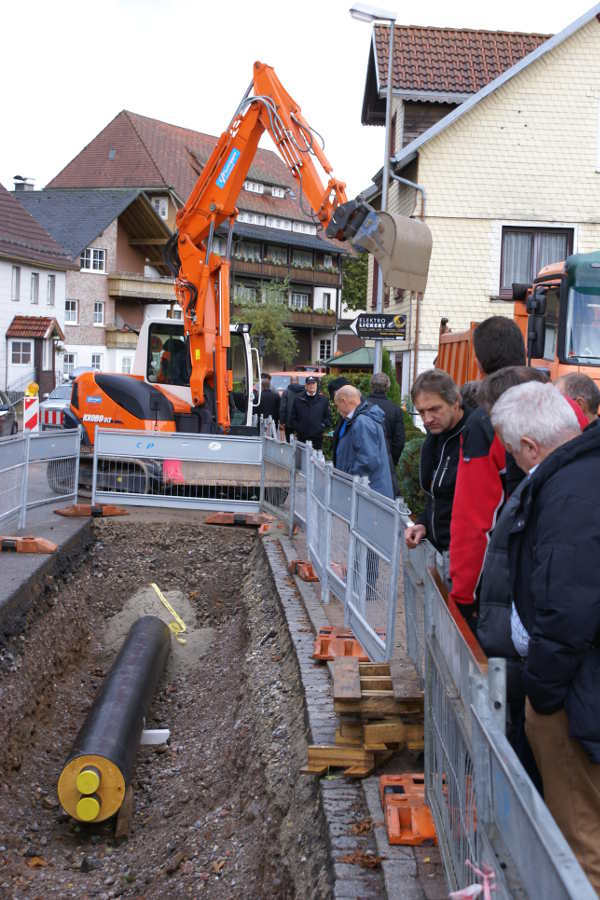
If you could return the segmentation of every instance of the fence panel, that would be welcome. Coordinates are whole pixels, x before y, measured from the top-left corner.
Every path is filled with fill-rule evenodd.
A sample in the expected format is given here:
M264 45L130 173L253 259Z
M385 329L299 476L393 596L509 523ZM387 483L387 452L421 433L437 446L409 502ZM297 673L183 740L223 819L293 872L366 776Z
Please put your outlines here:
M19 435L0 439L0 522L5 521L18 517L24 502L24 489L27 465L27 443L24 435Z
M261 507L287 521L290 536L293 530L296 481L295 476L296 454L293 446L274 438L264 437L261 476L261 492L260 497Z
M308 472L312 450L311 442L303 443L295 441L292 436L291 443L295 448L296 452L294 475L294 506L293 510L294 518L294 524L298 524L303 530L307 531L308 511Z
M353 478L347 474L332 470L331 475L329 513L329 550L326 569L329 590L335 595L340 602L344 603L347 589L348 555L350 540L350 525L352 506Z
M327 582L327 544L325 536L328 525L327 509L328 505L329 479L327 472L327 465L323 457L319 458L313 451L310 460L309 469L308 490L309 494L307 516L307 543L310 559L321 582L323 600L328 601Z
M259 512L263 441L260 437L130 431L97 428L94 451L93 502L113 502L122 505L144 505L238 512ZM285 491L289 483L289 473L282 470L281 481L270 485Z

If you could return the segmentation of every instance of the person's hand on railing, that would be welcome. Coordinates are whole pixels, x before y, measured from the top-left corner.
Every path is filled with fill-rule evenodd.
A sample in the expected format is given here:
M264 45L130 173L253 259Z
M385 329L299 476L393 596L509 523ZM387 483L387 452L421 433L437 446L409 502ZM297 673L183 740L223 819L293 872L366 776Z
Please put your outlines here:
M409 549L413 549L417 547L420 542L426 538L426 527L422 524L414 524L407 527L404 534L406 545Z

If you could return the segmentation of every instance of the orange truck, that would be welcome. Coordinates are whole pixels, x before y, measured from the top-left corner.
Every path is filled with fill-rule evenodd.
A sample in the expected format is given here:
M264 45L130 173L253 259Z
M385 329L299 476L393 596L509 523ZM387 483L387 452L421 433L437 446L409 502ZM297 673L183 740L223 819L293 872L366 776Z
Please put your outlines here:
M573 255L561 262L551 264L541 269L532 284L513 284L514 317L524 336L529 364L547 371L551 379L574 372L586 374L600 384L600 251ZM440 336L437 365L449 373L459 385L481 377L474 354L472 335L477 323L471 323L469 330L459 333L445 333Z

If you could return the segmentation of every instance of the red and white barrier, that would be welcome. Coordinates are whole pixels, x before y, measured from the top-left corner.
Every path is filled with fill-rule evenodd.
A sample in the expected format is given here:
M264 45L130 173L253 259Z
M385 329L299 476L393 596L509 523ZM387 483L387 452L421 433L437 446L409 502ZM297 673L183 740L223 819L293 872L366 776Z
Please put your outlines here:
M24 396L24 406L23 429L33 432L37 432L40 430L39 419L39 396Z
M44 427L63 427L64 415L61 410L50 410L46 409L42 411L42 423Z

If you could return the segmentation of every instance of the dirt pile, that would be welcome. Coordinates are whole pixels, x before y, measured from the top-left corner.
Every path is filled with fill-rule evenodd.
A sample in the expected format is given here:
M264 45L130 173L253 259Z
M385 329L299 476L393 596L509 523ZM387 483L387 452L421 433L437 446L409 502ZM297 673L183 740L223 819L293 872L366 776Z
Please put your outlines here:
M0 895L12 898L161 897L262 898L327 897L330 891L325 839L315 782L297 774L306 757L305 724L296 664L260 545L253 533L238 529L193 529L177 523L143 524L107 520L95 523L96 541L89 556L63 581L50 581L34 610L25 634L0 651L0 727L5 738L0 749ZM55 783L74 738L112 662L128 620L138 612L162 613L147 592L151 581L157 582L199 643L173 648L174 660L153 703L148 726L171 728L170 746L140 749L134 781L135 811L128 840L116 842L111 822L82 827L59 810Z

